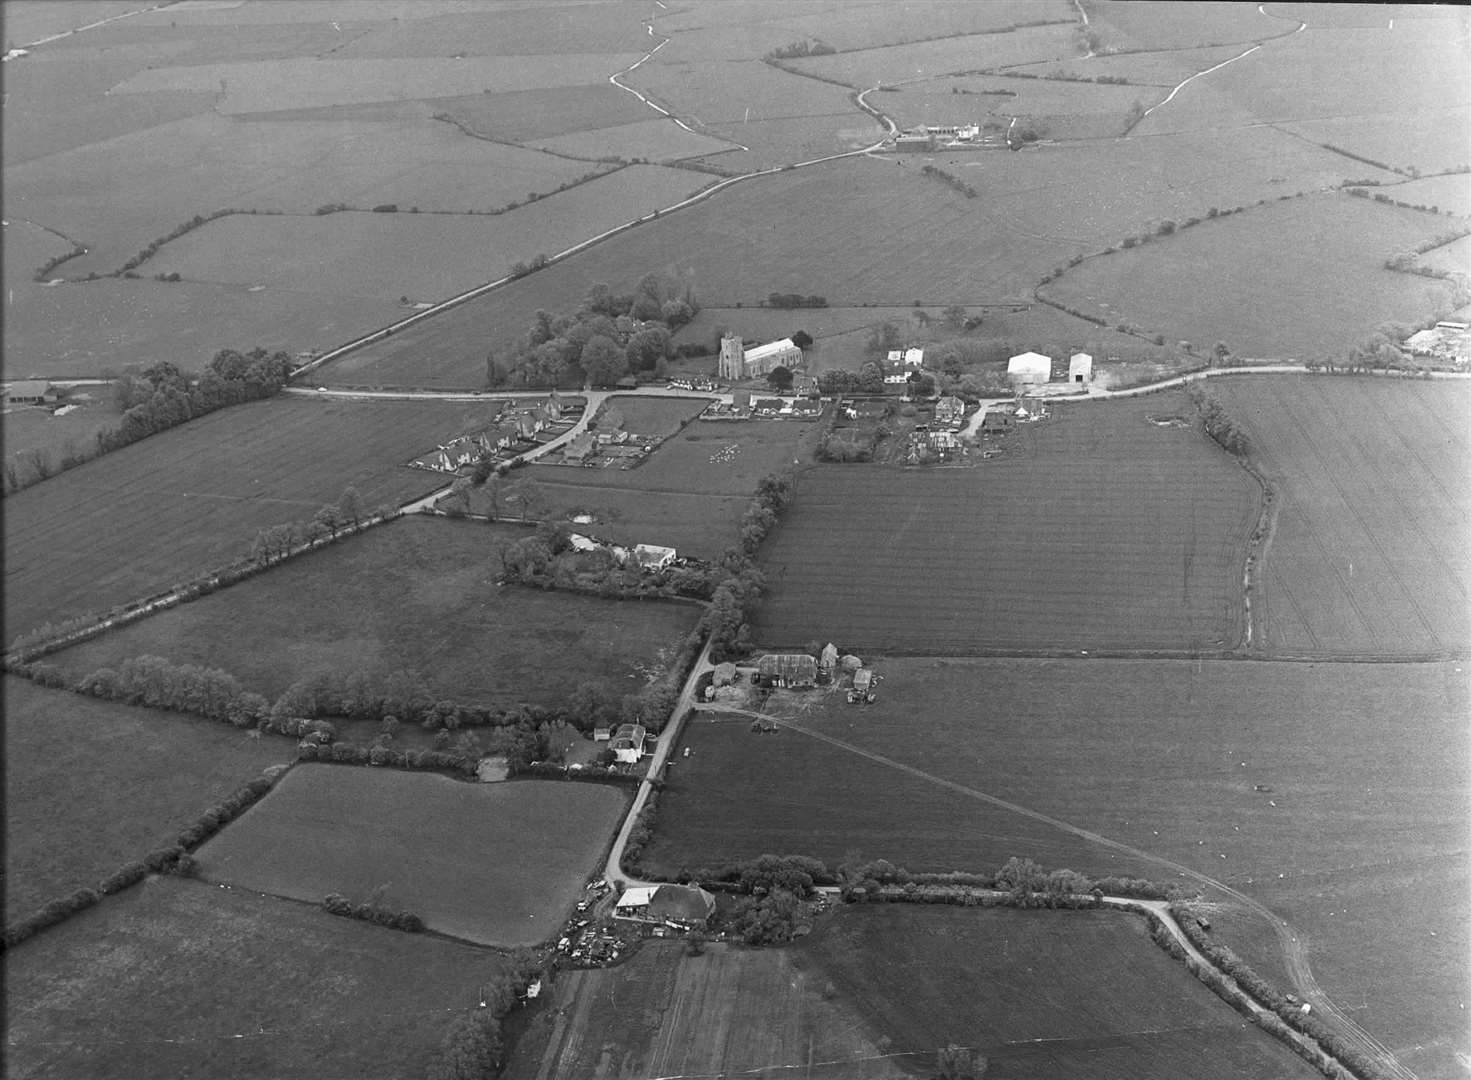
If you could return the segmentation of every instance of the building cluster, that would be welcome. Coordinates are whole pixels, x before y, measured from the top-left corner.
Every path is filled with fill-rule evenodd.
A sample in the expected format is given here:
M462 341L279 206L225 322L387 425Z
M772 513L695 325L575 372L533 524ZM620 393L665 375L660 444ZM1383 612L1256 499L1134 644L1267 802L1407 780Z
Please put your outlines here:
M1009 358L1007 372L1009 379L1018 386L1035 386L1049 383L1053 377L1053 359L1043 354L1029 351ZM1069 358L1066 379L1068 384L1089 384L1093 377L1093 356L1084 352L1076 352Z
M1471 324L1451 321L1439 321L1434 327L1414 333L1404 342L1403 349L1411 355L1418 358L1464 366L1471 362Z
M920 125L901 134L895 139L894 148L901 152L928 152L944 146L963 146L979 141L982 129L976 124L961 125Z
M898 385L906 383L911 375L921 372L923 368L924 350L915 346L904 350L892 350L887 353L885 368L884 383L892 385Z

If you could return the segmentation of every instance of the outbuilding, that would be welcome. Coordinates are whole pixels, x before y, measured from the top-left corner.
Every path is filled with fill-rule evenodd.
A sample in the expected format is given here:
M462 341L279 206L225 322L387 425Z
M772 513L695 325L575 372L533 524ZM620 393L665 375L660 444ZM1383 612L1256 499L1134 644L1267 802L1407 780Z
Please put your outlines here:
M1050 380L1052 359L1045 355L1030 351L1009 358L1007 373L1009 378L1015 382L1028 385L1045 384Z
M660 886L630 888L619 898L614 911L615 918L638 922L670 924L686 928L704 928L714 913L716 905L713 895L697 886L665 884Z
M1093 357L1085 352L1077 352L1070 356L1068 382L1073 383L1088 383L1092 382Z
M641 569L650 571L662 569L670 565L676 557L676 549L671 547L645 544L636 544L633 550L633 556Z
M6 399L8 403L17 404L41 404L48 400L55 400L56 396L49 383L43 380L24 380L12 383L6 389Z
M758 677L764 685L791 688L809 688L816 685L817 663L815 658L807 654L765 654L758 660Z

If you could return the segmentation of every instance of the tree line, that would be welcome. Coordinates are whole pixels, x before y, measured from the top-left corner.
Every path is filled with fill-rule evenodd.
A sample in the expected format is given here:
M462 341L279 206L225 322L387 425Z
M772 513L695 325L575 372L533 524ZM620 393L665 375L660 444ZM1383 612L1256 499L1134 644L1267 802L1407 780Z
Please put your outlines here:
M1225 450L1237 457L1246 458L1250 449L1249 439L1238 423L1211 393L1196 385L1191 387L1190 396L1201 418L1207 435Z

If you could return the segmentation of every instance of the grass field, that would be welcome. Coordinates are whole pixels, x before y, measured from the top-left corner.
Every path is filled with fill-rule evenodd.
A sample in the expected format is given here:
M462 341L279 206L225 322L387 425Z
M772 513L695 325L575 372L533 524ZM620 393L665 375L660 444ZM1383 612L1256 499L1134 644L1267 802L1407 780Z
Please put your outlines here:
M687 131L668 118L656 117L626 124L532 140L529 145L555 153L587 158L616 156L632 160L639 159L655 162L672 161L720 153L734 148L731 144Z
M142 884L40 936L4 958L7 987L7 1075L19 1080L56 1076L85 1076L120 1080L138 1075L310 1078L422 1075L452 1018L475 1007L481 989L505 964L495 953L455 942L396 932L289 903L173 877Z
M1450 243L1436 248L1420 257L1419 261L1422 265L1463 275L1471 274L1471 240L1464 237Z
M532 945L554 935L571 909L626 806L625 793L605 785L530 781L481 785L425 773L383 772L349 766L302 765L282 780L270 794L198 852L201 874L209 880L312 903L335 891L358 903L371 897L392 908L416 912L430 929L480 943L510 947Z
M1211 48L1189 49L1173 49L1076 58L1060 61L1018 66L1017 71L1043 76L1055 73L1075 78L1094 79L1101 76L1122 78L1133 84L1172 88L1188 76L1211 67L1240 53L1242 47L1229 45Z
M1383 260L1447 229L1445 219L1342 195L1322 194L1254 207L1133 249L1091 259L1044 288L1047 295L1075 308L1166 335L1199 343L1223 341L1240 356L1341 360L1350 346L1387 321L1418 322L1444 301L1448 285L1383 269ZM1195 302L1209 293L1211 304Z
M314 216L233 216L216 221L171 243L143 266L146 273L177 273L187 280L236 285L264 284L297 293L317 291L329 280L334 292L352 297L442 299L506 274L516 262L528 261L538 254L554 254L594 234L619 226L679 201L710 181L699 173L638 164L504 215L488 216L361 212ZM355 269L349 274L337 269L342 260Z
M1303 377L1291 379L1241 379L1212 384L1223 404L1250 434L1253 454L1280 493L1281 504L1264 563L1259 601L1260 648L1304 655L1386 655L1462 653L1471 639L1471 560L1466 543L1471 519L1471 388L1462 383Z
M224 668L249 688L274 699L297 679L320 672L384 673L405 668L420 675L438 698L497 705L561 703L577 682L588 680L617 695L642 688L647 670L662 670L700 615L694 606L619 601L510 586L498 588L500 547L530 534L526 528L408 517L303 557L194 602L160 613L58 654L55 661L78 676L138 655L161 655L174 661Z
M1057 866L1168 879L1178 872L1147 857L1157 856L1240 889L1286 919L1304 941L1321 987L1380 1038L1442 1068L1465 1043L1458 1009L1471 924L1464 822L1471 811L1471 768L1447 748L1462 740L1471 684L1458 665L895 659L860 654L885 676L877 703L859 709L835 694L784 695L774 711L806 730L754 735L745 717L693 722L682 739L693 754L675 756L649 861L661 868L698 868L767 852L807 852L828 860L884 858L912 869L988 868L1015 854ZM1233 902L1221 937L1266 972L1281 971L1281 947L1264 922ZM980 792L1121 842L1133 852L1110 850L977 797Z
M1078 52L1074 26L1061 24L1020 28L1014 31L960 36L788 61L795 69L828 79L836 79L858 90L882 84L894 84L918 77L926 78L1071 56ZM882 109L886 103L882 97L873 102Z
M885 94L880 101L887 114L906 130L920 124L994 123L1005 129L1013 116L1048 139L1097 138L1122 135L1131 119L1129 111L1136 101L1145 108L1164 97L1164 90L1154 87L1099 85L1053 80L971 76L941 78L905 85L899 93Z
M1276 17L1254 7L1219 0L1159 11L1153 10L1150 5L1124 0L1100 0L1092 17L1101 22L1100 32L1110 45L1139 49L1186 49L1205 45L1256 41L1283 34L1293 29L1295 20Z
M121 416L106 399L108 388L102 387L101 394L103 401L76 402L80 407L64 415L55 415L46 406L6 405L0 413L0 437L6 464L14 462L18 453L33 449L43 450L48 456L53 468L58 468L62 458L72 451L90 450L94 446L97 432L118 427ZM27 473L28 465L17 465L22 474Z
M606 83L505 93L472 95L435 101L437 108L474 132L499 142L526 142L638 123L657 115L631 94Z
M708 405L705 399L691 400L672 399L647 395L614 395L608 399L601 412L592 419L595 424L609 408L615 408L623 417L622 429L631 433L644 435L669 436L675 435Z
M251 739L228 727L176 714L97 701L7 675L3 678L6 804L5 907L9 919L24 917L48 902L82 888L93 888L122 866L174 841L179 831L269 765L293 760L295 748L286 739Z
M966 654L999 649L1217 649L1234 647L1243 630L1240 583L1246 538L1256 522L1258 485L1196 431L1153 424L1149 418L1187 414L1190 407L1181 395L1163 395L1124 403L1060 405L1053 420L1006 437L1007 457L969 469L913 472L874 466L819 466L801 475L798 497L760 553L770 588L752 630L758 641L775 647L829 636L858 649Z
M595 521L587 525L574 524L570 527L625 546L644 543L673 547L681 554L713 561L738 540L739 521L750 505L749 493L718 495L701 492L652 491L637 487L613 487L573 482L592 472L547 468L531 473L540 487L546 506L545 515L548 520L570 520L574 515L591 514ZM488 501L482 497L472 497L473 512L488 512ZM637 478L637 471L620 475Z
M1391 198L1409 203L1438 207L1441 211L1471 217L1471 174L1459 173L1451 175L1428 177L1395 185L1385 193Z
M247 556L258 529L283 522L309 520L319 507L353 484L367 508L426 494L444 483L440 475L400 465L446 436L457 434L480 413L472 407L438 402L334 402L285 398L221 410L107 455L7 498L5 519L6 639L38 624L139 599L202 571Z

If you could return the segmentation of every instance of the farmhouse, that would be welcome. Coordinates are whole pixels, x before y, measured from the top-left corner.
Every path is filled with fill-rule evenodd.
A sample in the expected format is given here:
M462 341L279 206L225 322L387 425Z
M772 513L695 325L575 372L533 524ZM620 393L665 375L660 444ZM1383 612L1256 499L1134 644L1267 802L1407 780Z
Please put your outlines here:
M615 907L614 918L639 922L669 924L684 928L704 928L715 909L715 900L712 894L696 886L666 884L655 887L629 888L619 899Z
M43 380L25 380L10 384L6 390L6 399L9 404L42 404L49 401L56 401L58 396L49 383Z
M947 395L939 398L934 407L934 419L936 423L957 426L963 422L965 413L965 404L963 400L954 396Z
M802 363L802 350L788 338L746 350L742 341L737 335L722 336L718 370L719 377L735 380L764 376L779 366L793 367Z
M815 686L817 673L817 660L808 654L764 654L758 662L757 682L770 686L792 688L809 688Z
M626 723L620 725L613 734L609 744L617 761L628 764L637 764L643 755L647 731L643 725Z
M1051 358L1035 352L1026 352L1009 358L1007 372L1008 378L1018 383L1030 385L1047 383L1051 376Z
M1068 382L1073 383L1088 383L1092 381L1093 357L1085 352L1077 352L1070 356Z
M633 549L633 557L641 569L650 571L664 568L670 565L676 557L676 548L644 544L637 544Z

